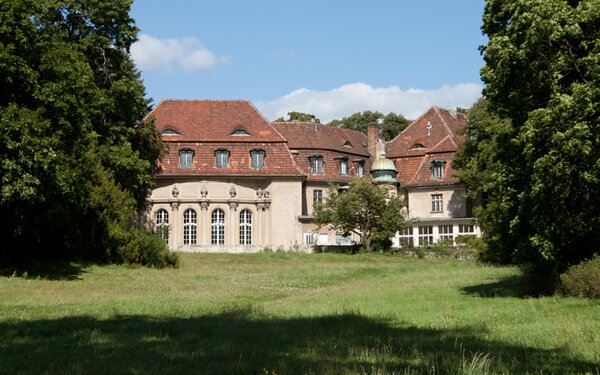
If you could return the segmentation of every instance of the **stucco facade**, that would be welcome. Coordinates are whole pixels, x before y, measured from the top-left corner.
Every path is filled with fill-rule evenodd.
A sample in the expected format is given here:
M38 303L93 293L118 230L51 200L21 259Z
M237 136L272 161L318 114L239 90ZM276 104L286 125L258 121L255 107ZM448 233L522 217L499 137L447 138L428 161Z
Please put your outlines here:
M160 162L161 170L157 177L157 185L150 195L148 216L152 224L173 250L195 252L255 252L267 248L278 250L312 251L315 245L349 245L360 240L355 236L345 237L326 227L318 228L314 222L314 204L325 199L330 184L347 185L356 177L368 177L376 155L387 152L397 170L386 183L394 184L407 201L408 215L412 222L405 233L399 233L393 241L397 246L430 244L441 239L454 239L460 234L476 235L480 232L473 224L463 187L453 175L450 164L459 139L453 131L464 119L452 123L453 116L447 111L433 107L387 145L378 138L376 123L368 126L369 135L317 123L270 123L247 101L168 101L160 102L151 113L170 150ZM443 171L431 169L433 164L442 165Z

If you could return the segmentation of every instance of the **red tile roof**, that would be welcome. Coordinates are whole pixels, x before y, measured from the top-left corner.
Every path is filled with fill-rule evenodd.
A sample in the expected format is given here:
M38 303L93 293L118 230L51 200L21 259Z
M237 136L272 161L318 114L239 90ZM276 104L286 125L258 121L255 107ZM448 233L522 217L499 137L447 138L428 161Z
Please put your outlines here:
M386 156L389 158L395 158L405 156L424 155L429 151L441 143L445 138L449 137L454 144L454 150L457 144L463 139L457 135L457 130L468 122L465 114L457 113L453 116L450 111L439 107L433 106L405 129L394 139L387 143L386 148ZM425 148L417 149L412 149L417 144L421 144ZM430 123L431 129L427 128Z
M319 181L327 181L348 182L357 176L357 163L361 161L364 163L364 174L368 177L371 163L371 158L367 148L367 136L360 132L317 123L289 122L273 122L273 126L288 140L288 146L294 154L294 158L299 169L306 175L308 180ZM321 156L323 160L323 173L311 173L310 157ZM339 167L340 159L347 159L348 165L348 173L344 175L339 174Z
M317 123L289 122L272 122L273 126L281 133L284 138L288 140L288 147L291 149L311 149L334 150L350 154L363 156L367 158L371 156L367 150L367 136L360 132Z
M428 109L424 114L411 124L395 138L386 144L386 157L395 161L398 172L397 178L402 186L437 185L455 184L460 183L452 166L451 163L459 143L463 140L463 136L457 135L457 130L467 124L467 118L461 113L452 113L448 110L434 106ZM444 178L432 178L431 167L434 160L445 162ZM415 147L416 145L424 147L421 148Z
M150 112L149 116L154 116L156 126L163 135L163 139L169 146L169 151L160 163L162 170L161 175L195 175L278 176L304 176L296 166L285 140L257 110L248 100L166 100L161 102ZM179 168L179 152L184 149L190 149L194 151L192 168ZM251 167L250 152L257 149L265 150L264 168L257 169ZM229 164L227 168L216 168L215 150L229 150ZM240 130L247 132L248 136L237 136L231 134ZM171 130L178 135L165 135L165 130Z
M201 141L224 142L281 142L285 140L280 135L249 101L245 100L163 100L150 112L149 116L154 116L156 120L156 126L161 133L169 129L175 131L178 135L163 136L169 141ZM237 129L247 132L250 136L238 136L232 135Z

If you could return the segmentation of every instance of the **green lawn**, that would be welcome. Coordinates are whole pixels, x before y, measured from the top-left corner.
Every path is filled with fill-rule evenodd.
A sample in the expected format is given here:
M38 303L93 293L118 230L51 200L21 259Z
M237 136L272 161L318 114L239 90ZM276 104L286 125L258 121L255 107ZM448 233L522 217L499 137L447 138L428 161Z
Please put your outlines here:
M165 270L73 264L0 278L0 372L14 374L116 373L155 374L171 373L324 374L469 374L494 373L526 374L600 373L600 301L557 297L525 299L515 297L516 269L487 267L464 261L415 259L375 255L356 255L263 253L246 255L182 254L182 268Z

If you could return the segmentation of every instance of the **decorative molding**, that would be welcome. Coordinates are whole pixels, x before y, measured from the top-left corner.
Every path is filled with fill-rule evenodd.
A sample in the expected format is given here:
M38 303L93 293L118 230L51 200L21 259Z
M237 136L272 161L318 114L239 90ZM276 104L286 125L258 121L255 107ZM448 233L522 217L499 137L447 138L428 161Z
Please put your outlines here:
M209 205L209 203L205 201L204 201L200 203L200 206L202 210L207 210Z
M237 192L235 188L235 185L232 185L229 191L229 193L231 198L235 198L237 194Z
M179 189L178 189L177 185L174 185L171 192L173 197L176 198L178 197L179 193Z
M200 194L201 198L206 198L208 194L208 190L207 190L206 186L202 186L200 190Z
M229 204L230 208L232 211L236 211L238 206L238 203L236 202L230 202Z
M174 211L175 210L179 208L179 202L171 202L171 207Z

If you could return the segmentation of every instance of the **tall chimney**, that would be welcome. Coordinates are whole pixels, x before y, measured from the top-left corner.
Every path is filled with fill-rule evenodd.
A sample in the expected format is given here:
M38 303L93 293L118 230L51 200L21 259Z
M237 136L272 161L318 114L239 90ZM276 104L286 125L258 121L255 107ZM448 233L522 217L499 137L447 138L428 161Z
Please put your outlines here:
M368 147L368 151L370 154L372 159L374 160L378 158L379 157L376 152L377 138L378 140L379 130L379 124L375 122L367 124L367 129Z

